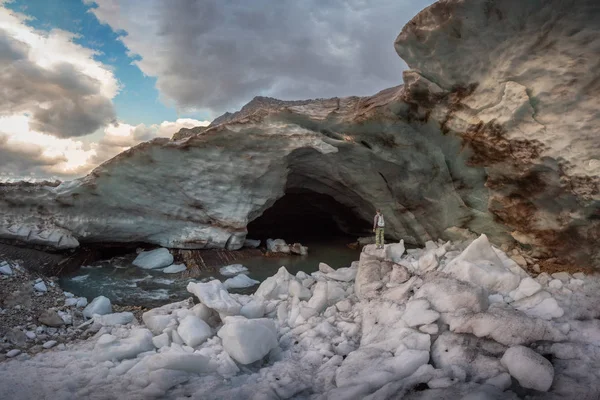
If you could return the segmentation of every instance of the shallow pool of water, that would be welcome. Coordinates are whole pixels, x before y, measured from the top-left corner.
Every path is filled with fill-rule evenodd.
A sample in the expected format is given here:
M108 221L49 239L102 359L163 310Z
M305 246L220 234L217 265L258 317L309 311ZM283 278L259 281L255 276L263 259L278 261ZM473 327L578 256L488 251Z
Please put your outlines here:
M63 289L90 300L100 295L110 298L113 303L124 305L139 305L149 307L154 307L175 301L184 300L192 295L185 289L189 281L197 282L218 279L222 281L228 278L220 275L218 269L195 278L179 278L179 274L166 274L160 271L144 270L130 264L137 255L132 254L98 262L83 267L74 273L60 278L60 284ZM270 257L259 256L245 259L238 262L248 268L247 276L260 282L276 273L281 266L285 266L290 273L295 274L299 271L310 273L318 270L319 263L324 262L334 268L346 267L359 258L360 250L349 249L346 245L352 240L347 238L339 238L323 241L302 243L309 247L309 254L305 256L292 256ZM244 293L253 293L259 285L245 289L232 289L231 292Z

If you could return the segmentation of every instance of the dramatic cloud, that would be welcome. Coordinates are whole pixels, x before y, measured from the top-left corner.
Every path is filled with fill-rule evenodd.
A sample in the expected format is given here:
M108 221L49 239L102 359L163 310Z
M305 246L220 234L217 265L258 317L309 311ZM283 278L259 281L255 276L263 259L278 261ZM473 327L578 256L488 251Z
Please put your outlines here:
M374 2L363 0L318 0L296 1L266 0L247 1L225 0L189 1L146 1L141 8L139 3L123 0L85 0L95 5L93 12L100 21L109 24L116 32L123 31L122 41L131 52L141 57L136 63L144 73L157 78L157 87L166 102L174 102L178 108L187 110L208 109L218 112L238 107L256 95L265 95L288 99L370 94L401 82L401 71L407 67L394 52L393 41L405 23L433 0L383 0Z
M49 32L36 30L26 25L27 17L13 12L3 7L0 1L0 116L27 115L31 130L64 138L87 135L115 120L115 113L111 99L117 94L119 87L117 81L109 68L94 60L95 52L74 43L74 34L56 29Z
M103 137L98 143L93 145L95 155L90 162L95 166L125 150L141 142L150 140L157 137L170 137L182 128L190 128L209 125L210 121L203 121L187 118L180 118L174 122L164 121L160 124L154 124L150 125L140 124L135 126L123 123L116 125L111 125L105 128Z
M102 138L96 142L88 143L72 138L59 138L30 129L31 123L27 116L12 116L10 117L0 117L0 180L43 179L50 178L67 179L81 176L88 173L99 164L113 157L119 153L141 142L150 140L156 137L170 137L182 128L188 128L208 125L210 121L202 121L186 118L179 119L174 122L165 121L160 124L145 125L141 124L134 126L125 123L108 125L102 132Z

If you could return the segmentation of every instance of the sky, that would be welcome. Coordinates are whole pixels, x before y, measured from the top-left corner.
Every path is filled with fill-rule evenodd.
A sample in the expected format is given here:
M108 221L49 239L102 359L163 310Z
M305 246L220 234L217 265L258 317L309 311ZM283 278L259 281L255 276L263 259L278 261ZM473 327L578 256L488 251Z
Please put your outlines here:
M383 89L402 83L402 71L408 67L394 52L393 41L406 23L433 0L197 0L0 0L0 181L54 179L67 180L85 175L98 165L136 144L158 137L170 137L181 128L205 125L226 111L235 111L257 95L274 97L285 100L373 94Z

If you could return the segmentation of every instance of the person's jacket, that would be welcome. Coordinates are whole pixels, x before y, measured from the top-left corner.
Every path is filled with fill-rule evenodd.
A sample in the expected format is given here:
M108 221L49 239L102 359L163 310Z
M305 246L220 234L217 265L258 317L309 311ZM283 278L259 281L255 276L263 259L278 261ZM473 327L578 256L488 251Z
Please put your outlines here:
M376 214L374 218L374 224L373 229L380 228L380 226L378 224L380 215ZM384 221L384 226L381 226L382 229L385 225L385 222ZM382 217L383 217L382 213L381 216ZM385 219L383 218L382 218L383 220Z

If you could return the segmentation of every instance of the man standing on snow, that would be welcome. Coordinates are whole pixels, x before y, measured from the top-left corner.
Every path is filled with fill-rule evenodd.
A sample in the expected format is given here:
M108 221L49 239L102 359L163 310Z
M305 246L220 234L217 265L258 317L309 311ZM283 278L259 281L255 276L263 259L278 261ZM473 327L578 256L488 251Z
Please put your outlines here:
M385 224L383 215L381 213L380 209L376 209L376 214L374 218L373 232L375 232L376 236L376 249L384 249L384 230Z

